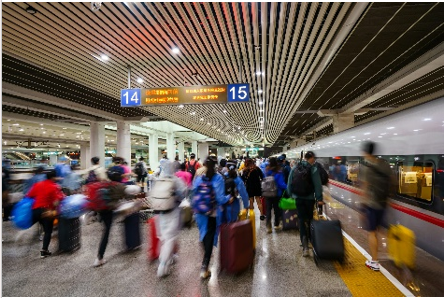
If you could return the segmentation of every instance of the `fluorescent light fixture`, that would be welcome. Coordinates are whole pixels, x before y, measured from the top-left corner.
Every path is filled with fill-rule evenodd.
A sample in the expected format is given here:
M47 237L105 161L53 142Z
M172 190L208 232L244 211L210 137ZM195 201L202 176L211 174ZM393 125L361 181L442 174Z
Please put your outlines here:
M18 123L14 123L13 126L20 126L20 124Z
M368 135L372 133L368 132L366 133L364 133L364 135Z
M183 106L182 104L177 107L179 108L184 108L184 104Z
M392 134L395 135L399 135L396 133Z
M103 61L108 61L109 59L109 57L107 55L103 54L100 56Z
M180 53L180 49L176 47L172 49L172 52L176 54Z
M388 130L394 129L396 127L387 127Z
M141 78L138 78L137 81L140 85L141 84L145 81Z
M22 128L18 130L21 132L25 130Z
M423 121L431 121L433 119L429 118L424 118Z
M421 130L423 129L414 129L416 130L412 130L416 132Z
M260 94L264 92L262 90L258 90L258 94Z

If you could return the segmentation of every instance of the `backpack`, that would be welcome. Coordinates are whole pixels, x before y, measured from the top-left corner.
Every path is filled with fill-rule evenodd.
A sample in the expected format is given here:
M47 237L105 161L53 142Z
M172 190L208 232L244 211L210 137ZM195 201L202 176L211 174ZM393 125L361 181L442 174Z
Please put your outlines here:
M176 204L177 198L175 194L175 184L173 179L169 178L160 178L154 182L151 188L148 196L149 204L154 211L168 211L173 209L177 206Z
M103 181L101 182L97 182L88 184L87 189L87 198L88 202L86 207L94 211L113 210L115 206L119 199L112 195L112 188L116 186L117 182Z
M34 199L26 197L25 197L16 204L14 206L11 213L12 217L12 221L16 227L22 229L26 229L30 228L33 224L33 212L32 207L34 203Z
M262 196L267 197L276 197L277 195L277 188L275 180L274 175L270 175L272 176L268 176L263 179L261 184L262 190Z
M215 192L212 185L212 181L207 176L203 176L201 182L196 189L192 197L192 207L195 213L205 214L208 215L212 214L216 207L216 197Z
M328 174L321 164L317 162L316 165L319 172L322 185L327 185L329 180L329 176Z
M138 162L135 167L134 171L136 175L141 176L142 176L143 172L143 166L141 162Z
M223 175L225 182L225 195L229 195L229 194L234 197L236 197L236 193L237 187L236 188L235 180L232 178L227 177Z
M307 196L314 193L314 188L312 180L311 173L312 166L308 164L307 166L300 162L294 170L292 178L291 191L298 196L302 197L303 196Z
M121 166L117 166L117 165L108 169L107 174L108 178L112 181L119 182L121 182L122 178L123 173L124 175L124 170Z
M187 171L192 174L192 179L194 178L196 171L196 166L197 162L195 161L192 167L189 160L188 162L188 166Z
M85 184L93 183L98 181L97 176L94 170L90 170L88 174L88 176L85 181Z

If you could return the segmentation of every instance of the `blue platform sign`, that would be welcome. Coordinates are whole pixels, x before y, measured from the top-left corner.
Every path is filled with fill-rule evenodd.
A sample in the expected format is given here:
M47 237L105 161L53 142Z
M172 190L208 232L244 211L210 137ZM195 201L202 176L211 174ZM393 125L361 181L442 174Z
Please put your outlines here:
M141 89L122 89L121 92L121 107L140 106L141 104Z
M227 89L227 102L249 102L250 98L249 97L249 84L229 84Z

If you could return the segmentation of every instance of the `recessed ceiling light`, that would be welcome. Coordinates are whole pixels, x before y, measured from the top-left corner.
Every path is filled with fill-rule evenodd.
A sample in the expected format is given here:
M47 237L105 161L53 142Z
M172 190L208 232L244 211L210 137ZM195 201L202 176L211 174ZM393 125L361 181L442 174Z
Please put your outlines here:
M227 111L225 110L222 111L225 113L227 113Z
M180 52L179 48L176 47L172 49L172 52L176 54L180 53Z
M11 119L7 119L7 121L11 121Z
M372 133L368 132L366 133L364 133L364 135L368 135Z
M262 90L258 90L258 92L260 95L263 91Z
M137 81L140 85L141 84L144 82L142 78L138 78Z
M382 136L378 136L378 138L382 138Z
M412 130L416 132L421 130L423 129L414 129L416 130Z
M109 57L107 55L103 54L100 56L103 61L108 61L109 59Z
M200 121L203 121L205 119L201 118L200 117Z
M396 133L392 134L395 135L399 135Z
M14 123L13 126L20 126L20 124L18 123Z
M388 130L394 129L396 127L387 127Z
M46 131L43 131L43 134L46 134Z
M63 128L61 129L66 130L68 128Z
M22 128L18 130L21 132L25 130Z
M184 108L184 105L179 105L178 108Z
M263 102L261 101L260 100L259 105L263 105Z
M433 119L429 118L425 118L425 119L422 120L424 121L431 121Z

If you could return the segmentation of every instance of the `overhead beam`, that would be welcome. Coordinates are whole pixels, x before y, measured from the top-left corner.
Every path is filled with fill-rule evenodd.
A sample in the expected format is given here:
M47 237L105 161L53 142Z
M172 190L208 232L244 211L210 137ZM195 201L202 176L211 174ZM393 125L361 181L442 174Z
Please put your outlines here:
M64 127L77 130L89 130L89 126L85 126L76 124L62 122L58 122L53 120L45 119L37 117L19 114L10 112L4 112L6 111L2 112L2 118L6 118L18 121L20 121L38 124L42 123L43 124L59 127Z
M107 112L76 103L54 96L33 90L29 89L3 81L2 84L2 92L8 94L25 98L28 98L32 100L47 104L55 105L59 107L90 114L98 116L102 118L111 120L116 121L123 121L125 117L118 116L118 115Z
M11 140L26 140L31 139L32 141L30 142L39 142L43 141L56 142L73 143L76 144L89 144L89 141L85 141L69 139L59 138L48 137L34 136L29 136L14 134L7 133L7 134L3 133L2 135L2 139Z
M33 111L41 112L55 115L67 118L83 121L96 121L97 119L96 117L85 115L59 108L29 101L13 97L9 95L2 95L2 105L20 108L26 108Z
M426 53L389 77L348 104L341 111L347 113L352 113L394 91L399 89L408 84L422 77L440 67L444 67L444 43L442 43Z

